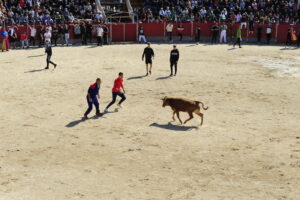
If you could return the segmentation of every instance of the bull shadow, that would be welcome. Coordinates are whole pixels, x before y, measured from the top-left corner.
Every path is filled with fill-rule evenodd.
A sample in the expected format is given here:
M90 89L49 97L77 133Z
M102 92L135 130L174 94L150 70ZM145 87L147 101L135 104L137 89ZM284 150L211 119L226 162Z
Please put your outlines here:
M163 124L153 123L148 126L153 127L155 127L163 129L171 130L176 131L190 131L194 129L197 130L200 128L196 126L184 126L174 125L169 122L168 124Z
M141 79L146 77L146 75L141 75L143 76L139 76L131 77L127 78L127 80L132 80Z

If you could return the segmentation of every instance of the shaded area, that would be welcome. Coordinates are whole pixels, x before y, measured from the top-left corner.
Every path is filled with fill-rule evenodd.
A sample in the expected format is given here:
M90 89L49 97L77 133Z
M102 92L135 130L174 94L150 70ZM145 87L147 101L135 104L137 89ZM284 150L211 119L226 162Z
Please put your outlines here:
M46 69L42 68L44 69L40 69L32 70L24 72L25 73L32 73L37 72L46 71Z
M233 47L228 49L226 50L235 50L237 49Z
M67 124L65 127L71 128L76 126L79 125L79 124L89 120L95 120L101 118L103 118L103 116L96 116L96 115L88 119L82 119L73 121ZM105 114L104 112L103 115Z
M41 57L45 55L46 54L40 54L42 55L38 55L28 56L27 58L37 57Z
M198 127L196 126L184 126L174 125L169 122L168 124L161 124L153 123L148 126L153 127L155 127L169 130L178 131L189 131L193 129L196 129L197 131Z
M296 50L300 48L298 47L286 47L284 48L279 49L281 50Z
M147 76L145 75L141 76L139 76L131 77L127 78L127 80L130 80L141 79Z
M164 77L159 77L155 79L157 80L163 80L171 78L171 76L162 76Z

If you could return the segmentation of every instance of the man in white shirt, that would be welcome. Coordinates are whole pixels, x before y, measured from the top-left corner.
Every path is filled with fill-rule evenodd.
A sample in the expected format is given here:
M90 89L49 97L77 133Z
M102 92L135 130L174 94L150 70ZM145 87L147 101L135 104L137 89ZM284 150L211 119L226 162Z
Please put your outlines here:
M169 43L170 42L174 41L172 40L173 28L173 24L169 22L166 27L167 35L169 39Z
M165 12L163 8L161 8L159 12L159 17L160 15L163 19L165 16Z
M98 25L97 29L96 27L97 41L97 46L102 46L103 44L103 38L102 40L103 36L103 33L104 31L102 27L100 26L102 25Z
M51 39L52 35L50 30L48 26L46 29L46 32L44 34L44 39L46 43L51 43Z
M266 27L266 34L267 40L267 44L269 44L271 39L272 33L272 26L270 22Z
M37 29L33 26L29 26L30 32L30 38L29 43L32 43L32 46L35 46L35 39L37 31Z

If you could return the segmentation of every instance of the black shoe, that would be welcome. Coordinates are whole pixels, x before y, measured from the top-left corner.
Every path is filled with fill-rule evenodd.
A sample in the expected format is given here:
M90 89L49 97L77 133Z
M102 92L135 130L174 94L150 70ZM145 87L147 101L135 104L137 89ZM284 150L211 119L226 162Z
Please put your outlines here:
M149 71L150 76L151 75L151 71Z
M149 76L148 71L145 76L148 76L148 74Z
M171 76L173 76L172 72L170 75Z
M54 64L54 68L56 68L57 64Z
M49 69L49 67L45 67L44 69Z

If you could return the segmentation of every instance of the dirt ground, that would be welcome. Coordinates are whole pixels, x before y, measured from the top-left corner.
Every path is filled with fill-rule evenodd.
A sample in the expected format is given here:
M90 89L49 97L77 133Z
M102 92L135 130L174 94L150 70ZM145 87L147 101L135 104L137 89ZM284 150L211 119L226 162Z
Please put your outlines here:
M283 199L300 200L300 92L300 50L269 46L245 46L241 49L234 49L226 45L198 45L186 44L178 45L181 54L180 58L178 76L169 78L169 53L172 45L154 45L155 54L153 74L149 77L141 77L146 73L141 57L144 45L115 45L103 47L53 47L53 61L58 63L57 69L42 70L45 66L44 49L18 50L0 54L0 93L0 200L65 200L74 199L97 200L229 200L259 199L264 200ZM87 107L85 98L88 87L97 77L101 77L103 82L101 90L101 112L111 99L112 82L120 71L124 72L127 99L122 109L118 110L112 107L111 112L100 118L95 118L93 109L90 120L84 121L80 120ZM177 122L170 122L172 114L170 107L163 108L161 99L165 96L184 97L204 102L210 108L204 112L204 125L200 127L200 120L198 116L183 126ZM180 113L183 120L188 118L187 113Z

